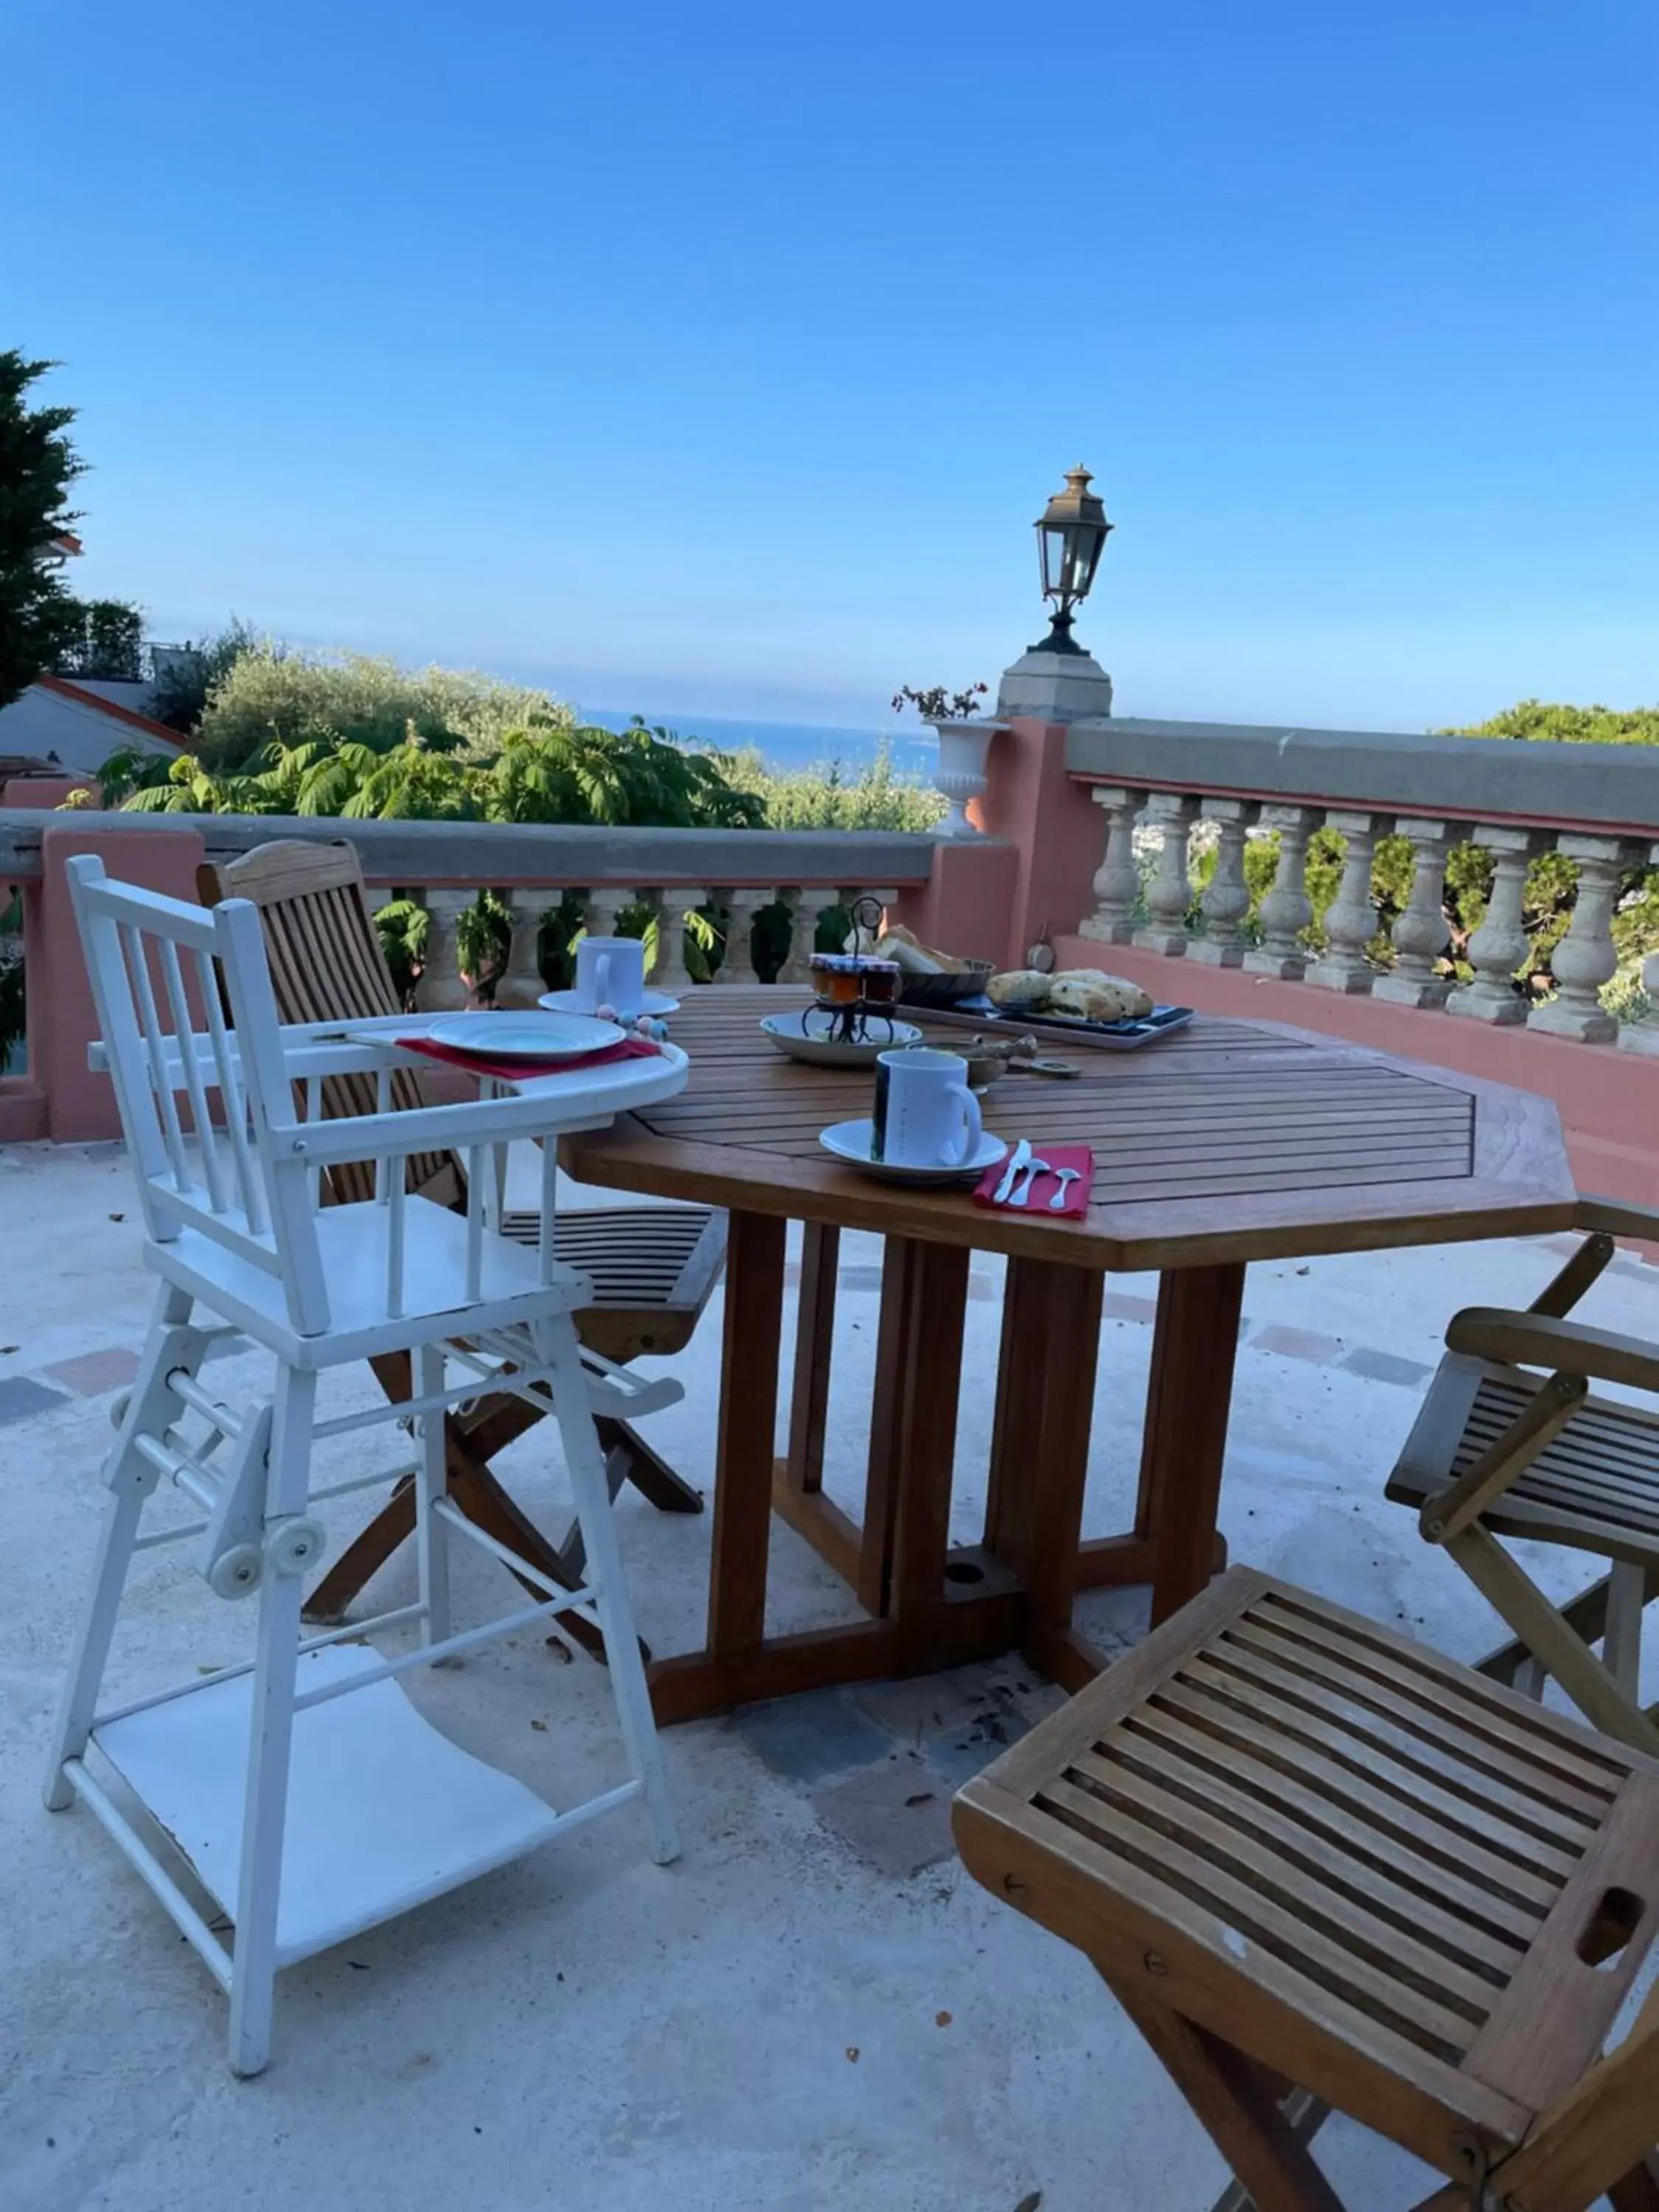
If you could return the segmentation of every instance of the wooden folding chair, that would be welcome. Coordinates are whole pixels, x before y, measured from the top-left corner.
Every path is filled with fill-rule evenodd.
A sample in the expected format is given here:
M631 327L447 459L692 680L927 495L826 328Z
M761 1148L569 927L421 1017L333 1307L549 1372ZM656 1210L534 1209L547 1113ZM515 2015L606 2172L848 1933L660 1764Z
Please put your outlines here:
M208 906L232 896L258 906L283 1022L354 1021L402 1011L371 915L356 850L349 842L281 840L255 848L222 867L198 870L198 894ZM725 1260L726 1215L708 1207L627 1206L558 1216L556 1256L592 1279L596 1300L575 1316L584 1346L622 1365L644 1354L671 1355L688 1344ZM541 1417L523 1397L494 1395L446 1421L450 1495L468 1518L568 1588L580 1584L585 1559L579 1525L556 1547L548 1542L489 1471L489 1462ZM325 1625L337 1623L370 1577L416 1530L416 1490L405 1483L336 1562L307 1601L306 1618ZM703 1498L623 1420L602 1417L599 1424L611 1497L629 1480L662 1511L701 1512ZM466 1177L459 1158L446 1152L415 1157L409 1165L409 1190L460 1211L466 1206ZM324 1080L321 1102L325 1117L373 1112L373 1078L344 1076ZM326 1200L347 1204L372 1196L373 1167L349 1163L329 1171ZM539 1214L508 1210L498 1224L508 1240L533 1246L539 1233ZM407 1362L395 1358L374 1364L389 1397L410 1395ZM402 1071L393 1077L392 1106L398 1110L424 1103L418 1079Z
M966 1865L986 1887L1085 1952L1176 2082L1237 2177L1216 2212L1341 2212L1308 2143L1328 2111L1340 2111L1412 2152L1449 2179L1416 2212L1578 2212L1607 2191L1620 2212L1659 2212L1659 2179L1648 2162L1659 2134L1659 1996L1609 2058L1599 2054L1659 1928L1659 1764L1382 1627L1252 1571L1233 1569L960 1792L953 1815Z
M1447 1351L1387 1487L1387 1496L1417 1510L1423 1537L1448 1553L1513 1630L1515 1640L1491 1656L1481 1670L1540 1694L1550 1677L1599 1729L1659 1756L1659 1711L1641 1707L1639 1684L1643 1609L1659 1592L1659 1413L1589 1393L1592 1377L1659 1394L1659 1347L1564 1319L1613 1256L1615 1235L1659 1240L1659 1214L1605 1200L1581 1200L1580 1223L1593 1232L1525 1313L1475 1308L1456 1315L1446 1332ZM1565 1546L1606 1559L1610 1571L1563 1607L1551 1603L1501 1540L1516 1538Z

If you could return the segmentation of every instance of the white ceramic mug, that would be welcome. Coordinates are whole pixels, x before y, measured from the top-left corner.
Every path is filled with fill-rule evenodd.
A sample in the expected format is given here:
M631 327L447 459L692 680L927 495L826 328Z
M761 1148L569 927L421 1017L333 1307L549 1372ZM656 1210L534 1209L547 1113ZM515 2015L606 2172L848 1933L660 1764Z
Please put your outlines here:
M966 1079L966 1061L957 1054L926 1048L885 1051L878 1056L872 1158L894 1166L957 1167L971 1159L981 1139L981 1109Z
M590 1013L601 1005L609 1006L623 1022L633 1019L641 1012L644 990L644 943L640 938L589 936L580 939L576 949L576 989L581 1006Z

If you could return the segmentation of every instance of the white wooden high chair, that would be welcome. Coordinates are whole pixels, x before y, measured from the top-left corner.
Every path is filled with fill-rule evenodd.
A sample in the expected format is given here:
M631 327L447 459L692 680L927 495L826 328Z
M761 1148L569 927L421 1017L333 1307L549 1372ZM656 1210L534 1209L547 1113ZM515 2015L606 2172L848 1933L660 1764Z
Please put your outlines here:
M54 1810L78 1798L95 1814L229 1994L231 2069L253 2075L268 2059L275 1972L489 1869L597 1814L641 1797L659 1863L678 1855L676 1833L615 1533L593 1413L641 1413L682 1395L582 1352L571 1317L591 1297L587 1279L552 1256L555 1130L595 1124L684 1085L687 1062L678 1050L563 1076L540 1094L389 1112L392 1054L279 1026L256 908L233 899L210 912L106 879L100 860L71 859L72 893L160 1288L142 1364L104 1473L109 1495L88 1604L58 1717L45 1796ZM396 1686L404 1671L532 1626L558 1631L576 1608L602 1633L630 1780L591 1800L558 1809L437 1734ZM551 1395L586 1546L586 1588L573 1595L461 1516L445 1495L444 1411L484 1389ZM137 1551L189 1539L214 1601L258 1598L254 1658L106 1711L97 1703L130 1562ZM418 1601L301 1642L301 1577L322 1560L325 1534L311 1505L407 1473L417 1491ZM453 1144L466 1154L478 1194L489 1147L544 1135L545 1237L537 1250L487 1228L479 1194L465 1217L405 1192L409 1155ZM494 1555L546 1599L459 1632L451 1629L447 1553L452 1531ZM314 1403L321 1371L394 1351L410 1354L417 1382L412 1400L319 1421ZM403 1464L312 1491L313 1441L392 1422L414 1432ZM214 1341L240 1330L275 1357L271 1394L235 1408L204 1389L198 1372ZM377 1162L376 1199L319 1209L319 1173L344 1159ZM377 1076L377 1112L322 1120L321 1079L353 1071ZM145 1503L165 1474L206 1517L139 1534ZM181 1885L179 1858L234 1925L228 1948ZM363 1636L419 1625L420 1647L383 1656ZM225 1024L215 963L234 1018Z

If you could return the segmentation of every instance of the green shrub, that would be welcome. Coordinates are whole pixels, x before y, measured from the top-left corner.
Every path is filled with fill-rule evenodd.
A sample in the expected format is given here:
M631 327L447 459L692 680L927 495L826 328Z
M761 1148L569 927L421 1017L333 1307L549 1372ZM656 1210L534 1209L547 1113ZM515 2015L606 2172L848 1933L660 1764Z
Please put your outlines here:
M246 770L274 744L290 747L318 740L361 743L381 752L414 730L428 744L447 739L477 759L495 755L509 734L538 720L549 727L574 726L574 711L541 690L514 684L483 673L437 667L410 672L389 657L350 653L327 656L300 653L269 639L237 653L209 690L195 732L195 751L216 774Z
M943 817L948 802L919 777L908 776L894 768L890 747L883 741L873 760L850 775L840 761L825 762L802 770L770 770L757 750L744 750L732 757L732 771L762 799L766 827L791 830L826 829L927 832Z

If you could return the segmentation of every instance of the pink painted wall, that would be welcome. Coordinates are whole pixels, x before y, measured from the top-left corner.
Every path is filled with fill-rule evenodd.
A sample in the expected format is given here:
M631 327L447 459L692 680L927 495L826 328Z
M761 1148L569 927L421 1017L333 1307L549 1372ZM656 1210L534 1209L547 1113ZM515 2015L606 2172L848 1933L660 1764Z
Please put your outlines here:
M0 792L0 804L9 809L49 810L58 808L70 793L76 791L95 792L100 787L86 777L37 777L9 780Z
M1011 843L964 838L941 842L935 847L933 872L927 885L905 887L889 913L923 942L968 959L988 959L1000 967L1008 964L1011 916L1017 899L1020 854Z
M1044 935L1070 929L1095 906L1091 884L1104 850L1105 821L1085 787L1066 776L1064 760L1066 728L1018 718L992 739L987 759L987 792L972 807L988 834L1011 841L1018 854L1000 960L1007 966L1024 966L1027 950Z
M0 1077L0 1144L36 1141L49 1134L47 1093L35 1055L36 1042L32 1026L28 1040L29 1069L26 1074ZM85 779L71 777L10 778L0 791L0 805L23 810L57 809L73 790L94 788ZM40 884L22 885L25 945L31 949L41 943ZM5 903L7 886L0 884L0 907Z
M1525 1028L1504 1029L1440 1012L1413 1009L1154 953L1135 946L1108 945L1078 935L1055 940L1060 964L1102 968L1138 981L1160 1002L1190 1005L1202 1011L1280 1022L1529 1091L1553 1099L1560 1113L1579 1188L1659 1206L1659 1060L1610 1047L1589 1046Z
M27 933L28 1048L31 1076L46 1096L46 1134L56 1142L114 1138L122 1133L110 1079L88 1069L87 1051L98 1027L64 864L72 854L96 853L111 877L196 903L195 871L204 857L204 841L194 829L161 836L139 830L88 832L76 829L72 814L42 831L42 871L33 926Z

